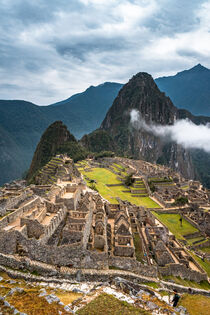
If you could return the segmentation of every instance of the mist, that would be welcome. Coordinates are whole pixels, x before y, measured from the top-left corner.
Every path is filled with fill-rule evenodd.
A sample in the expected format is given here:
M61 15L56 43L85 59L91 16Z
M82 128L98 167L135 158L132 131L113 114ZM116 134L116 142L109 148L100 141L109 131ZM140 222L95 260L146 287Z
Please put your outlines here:
M167 125L147 124L143 118L138 110L134 109L130 112L131 123L135 129L140 130L142 129L155 135L163 138L169 141L173 141L182 146L186 148L193 149L201 149L210 154L210 124L203 125L198 125L194 124L191 120L187 119L183 119L175 121L174 125Z

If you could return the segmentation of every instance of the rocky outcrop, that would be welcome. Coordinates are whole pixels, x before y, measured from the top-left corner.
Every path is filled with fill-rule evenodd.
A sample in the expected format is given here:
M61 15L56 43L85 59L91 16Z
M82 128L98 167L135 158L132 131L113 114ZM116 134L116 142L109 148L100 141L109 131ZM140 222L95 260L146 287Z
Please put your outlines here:
M195 174L191 159L189 152L175 143L160 138L144 130L138 130L133 127L130 122L130 113L132 109L137 109L147 124L172 125L180 115L179 111L165 94L160 91L151 76L146 73L138 73L121 89L111 108L108 112L100 128L107 131L113 138L121 152L136 159L143 159L153 163L165 164L179 171L187 178L194 178Z

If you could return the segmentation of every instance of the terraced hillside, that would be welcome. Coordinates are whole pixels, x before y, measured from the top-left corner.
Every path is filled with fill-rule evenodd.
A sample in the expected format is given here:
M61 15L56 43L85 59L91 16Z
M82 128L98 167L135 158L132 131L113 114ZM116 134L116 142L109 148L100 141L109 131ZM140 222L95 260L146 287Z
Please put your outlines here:
M86 161L81 161L76 164L79 170L83 175L89 187L97 190L103 197L109 201L114 204L118 204L118 197L122 200L126 200L138 206L144 206L147 208L160 208L160 206L149 197L147 190L143 182L140 178L135 178L134 183L130 186L126 186L123 181L128 174L128 169L124 166L118 163L113 163L106 167L100 167L100 163L91 164Z
M51 185L56 183L58 179L66 178L71 174L69 173L78 175L79 174L77 170L74 166L73 161L66 156L65 161L64 163L63 155L57 155L51 159L43 168L39 170L35 178L35 183L39 184L40 185Z

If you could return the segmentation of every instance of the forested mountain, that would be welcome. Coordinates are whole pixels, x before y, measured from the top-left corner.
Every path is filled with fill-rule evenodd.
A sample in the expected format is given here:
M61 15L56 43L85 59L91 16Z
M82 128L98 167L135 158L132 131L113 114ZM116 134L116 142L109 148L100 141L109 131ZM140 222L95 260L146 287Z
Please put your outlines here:
M192 114L197 115L201 115L210 116L210 70L206 68L200 64L188 70L183 71L178 73L174 76L162 77L158 78L155 80L160 90L166 93L166 95L170 97L174 105L179 108L183 108L189 110Z
M68 130L78 138L82 137L85 133L89 133L99 127L118 92L122 85L120 84L107 82L95 87L92 86L82 93L77 94L62 102L46 106L39 106L32 103L20 100L7 101L5 100L0 100L0 152L1 156L0 163L0 185L6 182L19 177L27 170L30 164L33 154L43 132L49 125L55 121L60 120L67 126Z

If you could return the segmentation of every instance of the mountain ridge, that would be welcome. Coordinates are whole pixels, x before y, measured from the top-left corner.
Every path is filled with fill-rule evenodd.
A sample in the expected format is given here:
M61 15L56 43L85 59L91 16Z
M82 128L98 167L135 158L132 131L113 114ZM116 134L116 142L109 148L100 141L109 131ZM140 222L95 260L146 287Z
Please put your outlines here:
M210 116L210 70L200 64L199 64L189 69L179 72L173 76L167 76L156 78L155 81L161 91L165 92L171 99L175 106L179 108L183 108L188 110L195 115L199 115Z
M61 120L76 137L77 139L82 137L83 135L88 134L99 128L108 110L111 106L120 89L124 86L114 82L106 82L96 86L91 86L81 93L78 93L65 100L60 102L61 105L53 106L53 104L46 106L39 106L31 102L18 100L0 100L0 125L3 142L0 142L0 150L5 161L0 160L0 185L15 178L20 177L29 166L31 160L36 146L39 141L42 134L47 127L56 120ZM196 124L209 122L209 118L204 116L195 116L190 113L188 107L188 111L185 109L179 109L180 118L189 118ZM196 65L192 71L205 68L208 74L209 70L201 65ZM5 145L6 142L11 143L6 149ZM189 72L191 70L185 70ZM111 147L111 141L109 141Z

